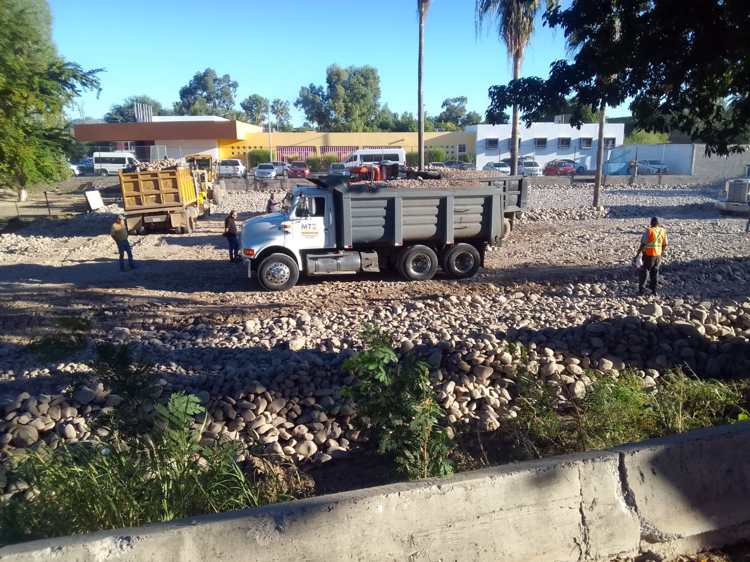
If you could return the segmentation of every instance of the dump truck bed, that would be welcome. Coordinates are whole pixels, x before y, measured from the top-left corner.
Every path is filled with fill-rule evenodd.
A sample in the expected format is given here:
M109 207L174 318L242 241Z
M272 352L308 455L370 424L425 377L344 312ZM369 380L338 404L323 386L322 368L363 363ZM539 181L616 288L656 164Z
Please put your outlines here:
M124 211L128 212L177 207L186 207L197 203L197 193L190 169L183 167L172 169L148 172L120 173L120 180Z
M419 241L430 242L443 245L472 240L496 244L501 240L503 233L503 187L496 186L434 190L418 189L380 188L372 191L366 186L349 187L339 184L333 190L336 205L337 245L342 248L352 248L370 246L398 246Z

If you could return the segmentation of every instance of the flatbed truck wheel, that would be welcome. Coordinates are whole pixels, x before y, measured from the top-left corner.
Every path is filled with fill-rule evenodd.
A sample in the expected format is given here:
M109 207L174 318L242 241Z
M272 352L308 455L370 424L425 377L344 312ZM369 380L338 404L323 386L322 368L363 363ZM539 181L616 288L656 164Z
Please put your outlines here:
M481 257L479 252L474 246L464 243L459 243L446 251L443 256L442 263L443 270L449 275L458 279L470 278L477 273L481 265Z
M299 278L299 269L295 260L285 254L275 253L265 258L258 267L258 281L262 288L269 291L282 291L292 288L297 282Z
M432 249L427 246L421 245L416 245L404 249L399 262L399 271L402 276L408 280L419 281L432 279L437 271L438 263L438 259L436 254Z

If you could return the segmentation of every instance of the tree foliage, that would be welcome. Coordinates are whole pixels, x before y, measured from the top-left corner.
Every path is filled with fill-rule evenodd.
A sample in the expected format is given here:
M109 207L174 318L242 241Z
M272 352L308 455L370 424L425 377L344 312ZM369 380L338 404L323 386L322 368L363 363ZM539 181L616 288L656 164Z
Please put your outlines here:
M208 68L195 74L188 84L182 87L179 92L179 101L174 104L175 113L179 115L213 115L225 117L233 117L235 98L238 83L232 80L228 74L219 77L213 68Z
M128 97L120 104L116 104L112 105L109 112L104 115L104 120L111 123L128 122L135 122L136 120L134 109L134 104L139 103L151 105L152 109L153 115L167 115L172 112L164 108L160 102L146 95L137 95Z
M637 126L645 130L665 132L673 128L683 131L693 139L705 141L709 153L725 154L743 149L736 143L746 135L750 121L750 44L747 33L750 23L750 13L745 2L712 0L683 1L679 0L574 0L564 6L552 6L544 16L549 26L562 28L569 44L576 45L572 58L553 62L548 79L526 78L490 88L491 103L487 116L517 102L528 122L538 120L540 115L559 109L568 97L575 95L581 107L619 106L629 100ZM578 113L573 120L574 125L584 122Z
M290 105L288 101L277 98L271 102L271 113L275 121L276 128L282 131L288 131L291 127Z
M667 133L659 132L653 132L645 131L642 129L636 129L624 138L624 144L656 144L667 143L669 139L669 135Z
M466 106L468 101L467 97L462 96L445 99L441 105L442 111L435 119L435 127L441 130L457 130L466 126L481 123L482 118L479 113L467 110Z
M317 126L320 130L341 131L369 131L375 129L380 109L379 103L380 95L380 80L377 70L371 66L351 67L344 68L337 65L332 65L327 68L326 77L326 86L311 84L300 89L295 106L303 111L307 120Z
M63 111L66 104L83 90L98 87L97 70L84 71L79 65L66 61L57 54L51 40L49 9L45 0L1 0L0 5L0 77L0 183L18 188L32 183L59 180L68 173L65 164L65 150L71 139L64 120Z
M257 125L262 125L267 122L268 115L270 107L268 99L258 94L252 94L243 100L240 104L241 108L245 113L245 117L248 122Z

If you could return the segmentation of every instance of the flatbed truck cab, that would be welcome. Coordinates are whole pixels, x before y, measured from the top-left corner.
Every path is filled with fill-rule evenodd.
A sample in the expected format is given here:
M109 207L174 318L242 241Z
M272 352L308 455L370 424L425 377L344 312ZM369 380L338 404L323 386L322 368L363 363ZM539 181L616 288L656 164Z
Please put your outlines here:
M430 280L441 266L448 276L459 279L473 276L483 264L486 246L501 244L504 226L503 189L496 186L439 190L379 188L342 182L327 186L316 187L298 186L292 190L290 207L282 212L261 215L245 222L241 236L242 255L248 269L248 277L256 279L262 288L273 291L285 290L295 286L301 275L314 276L351 274L395 269L407 280Z

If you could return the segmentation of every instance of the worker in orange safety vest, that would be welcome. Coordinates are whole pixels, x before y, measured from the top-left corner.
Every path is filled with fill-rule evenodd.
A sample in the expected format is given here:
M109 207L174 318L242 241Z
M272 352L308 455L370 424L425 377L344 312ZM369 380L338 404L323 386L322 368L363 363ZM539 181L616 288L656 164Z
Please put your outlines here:
M668 243L667 231L659 225L658 218L654 217L650 220L650 225L646 230L641 238L641 242L635 257L636 260L641 253L643 262L639 272L639 294L643 295L647 278L649 279L649 287L654 295L657 291L658 275L661 261L664 256Z

